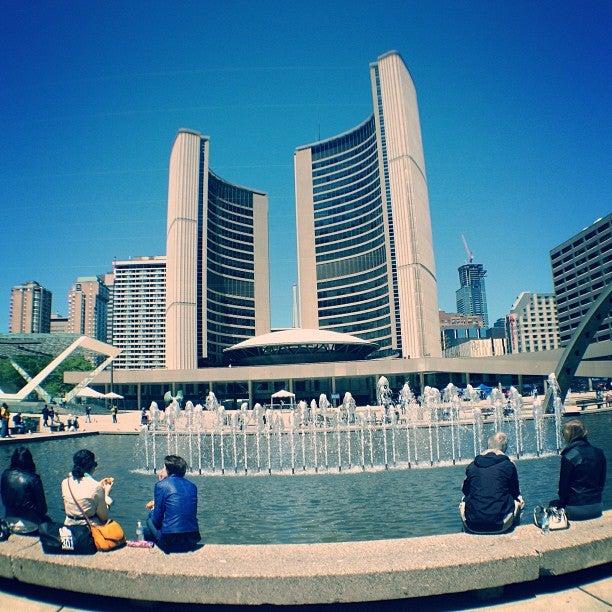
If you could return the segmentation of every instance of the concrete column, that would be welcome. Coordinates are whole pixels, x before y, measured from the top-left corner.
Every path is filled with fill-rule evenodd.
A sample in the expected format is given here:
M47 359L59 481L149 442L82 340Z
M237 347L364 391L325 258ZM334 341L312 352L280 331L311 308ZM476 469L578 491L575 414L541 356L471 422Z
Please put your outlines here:
M213 392L213 383L211 382L208 383L209 388L209 392Z
M176 394L176 384L174 381L171 385L171 387L172 395L175 396Z
M519 393L522 393L523 381L523 376L522 374L518 374L518 387Z
M425 377L423 372L419 372L419 379L420 393L422 394L424 389L425 383Z
M291 378L287 380L288 384L288 390L289 392L293 392L293 382L294 382L292 378Z
M248 389L248 396L249 406L252 410L253 406L253 383L252 379L247 381Z
M336 392L336 378L334 377L331 378L332 390L332 394L335 394Z
M137 383L136 385L137 391L137 407L139 410L142 406L141 405L141 383Z
M465 379L465 386L469 385L470 383L470 374L466 372L464 375Z

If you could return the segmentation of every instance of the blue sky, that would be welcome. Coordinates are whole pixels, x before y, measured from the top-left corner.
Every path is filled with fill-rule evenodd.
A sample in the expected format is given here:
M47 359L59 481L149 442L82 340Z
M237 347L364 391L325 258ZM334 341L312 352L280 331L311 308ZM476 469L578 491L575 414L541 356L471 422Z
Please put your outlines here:
M466 259L460 236L464 232L477 261L486 265L490 321L506 313L519 291L550 291L552 287L548 250L610 211L610 4L605 2L346 2L24 2L4 0L0 27L0 210L2 246L0 252L0 332L7 329L10 286L33 278L53 291L54 309L65 314L67 290L76 277L110 271L112 259L164 253L168 156L175 133L181 126L196 129L211 137L211 168L225 179L267 191L270 198L270 249L272 325L290 325L291 285L296 279L292 154L296 146L345 131L365 119L372 111L367 64L386 50L400 50L411 72L418 91L434 237L440 308L454 310L458 266Z

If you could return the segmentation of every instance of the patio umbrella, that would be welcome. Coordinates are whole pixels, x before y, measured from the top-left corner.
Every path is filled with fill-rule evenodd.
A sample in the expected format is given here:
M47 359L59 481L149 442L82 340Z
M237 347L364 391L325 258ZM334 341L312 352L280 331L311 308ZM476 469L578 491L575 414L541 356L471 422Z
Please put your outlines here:
M124 396L121 395L113 392L110 392L102 396L108 399L124 399Z
M106 397L103 393L97 391L89 387L85 387L79 391L76 395L78 397L94 398L98 399L102 399Z
M274 399L280 399L278 400L286 399L290 399L290 405L293 406L295 398L295 394L283 389L271 395L271 406L273 407L274 403Z

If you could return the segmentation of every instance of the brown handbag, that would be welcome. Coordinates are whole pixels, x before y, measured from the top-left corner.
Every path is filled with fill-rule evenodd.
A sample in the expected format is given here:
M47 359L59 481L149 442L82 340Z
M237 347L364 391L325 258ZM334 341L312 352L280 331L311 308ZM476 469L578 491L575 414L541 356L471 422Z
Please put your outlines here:
M109 551L124 546L126 542L125 534L121 526L117 521L110 519L103 525L97 525L93 523L86 514L77 500L71 488L68 476L67 484L74 501L77 506L83 515L91 532L92 537L97 550L102 551Z

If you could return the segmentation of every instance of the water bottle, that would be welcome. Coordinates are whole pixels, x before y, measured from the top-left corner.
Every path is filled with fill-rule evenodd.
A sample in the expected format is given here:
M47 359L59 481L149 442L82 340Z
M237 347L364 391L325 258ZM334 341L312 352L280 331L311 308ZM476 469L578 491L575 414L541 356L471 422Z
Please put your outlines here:
M541 528L544 533L548 533L549 531L550 520L549 516L548 511L547 509L544 509L544 513L542 519L542 526Z
M144 533L141 521L137 521L136 534L136 540L139 541L144 541Z

